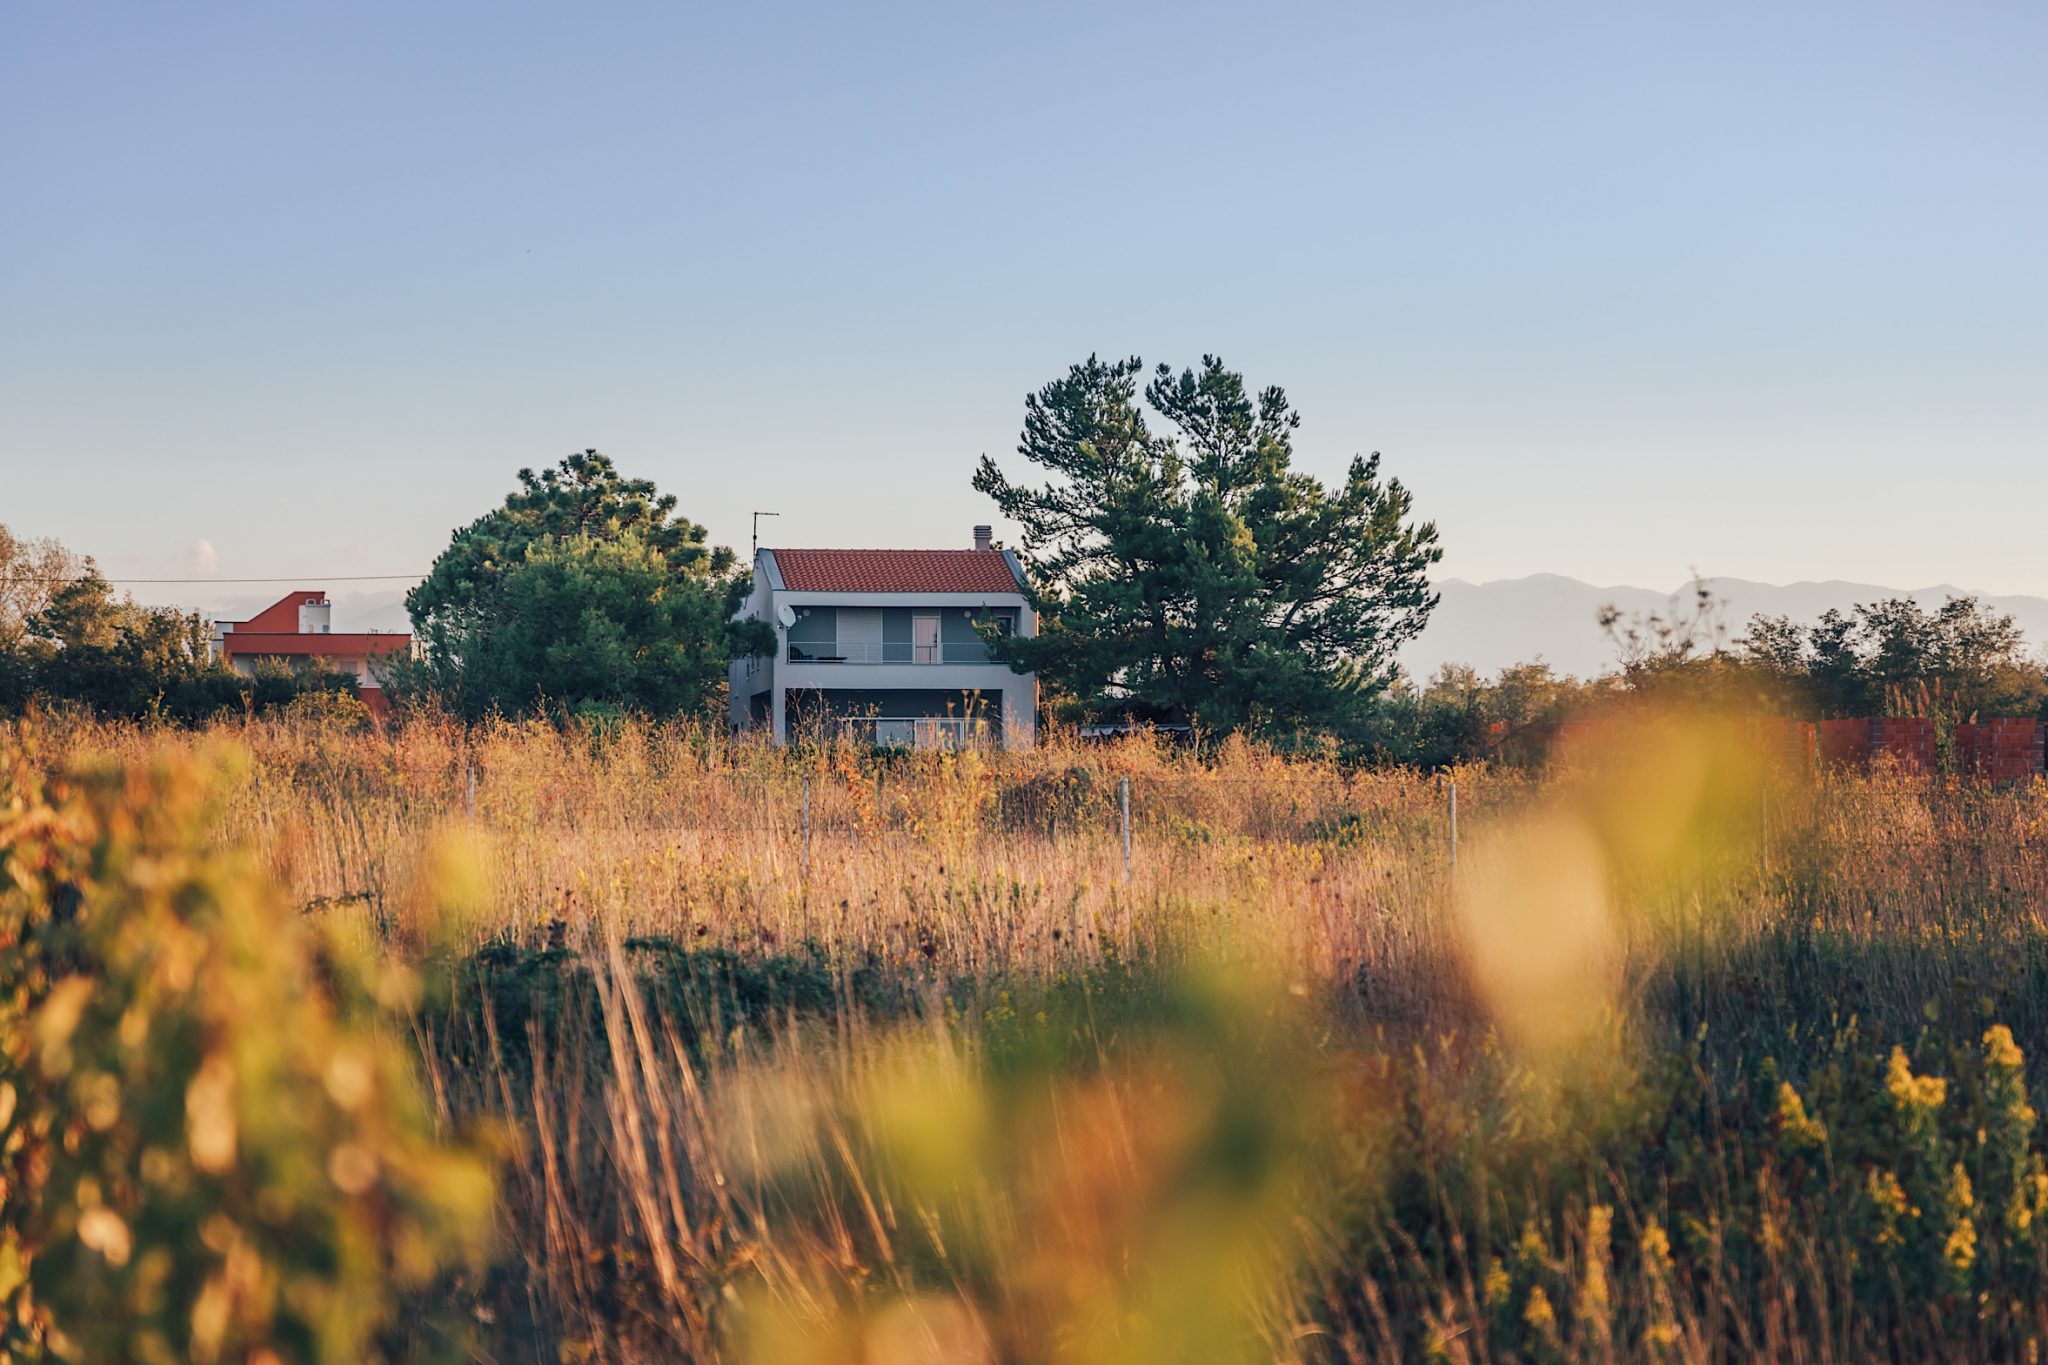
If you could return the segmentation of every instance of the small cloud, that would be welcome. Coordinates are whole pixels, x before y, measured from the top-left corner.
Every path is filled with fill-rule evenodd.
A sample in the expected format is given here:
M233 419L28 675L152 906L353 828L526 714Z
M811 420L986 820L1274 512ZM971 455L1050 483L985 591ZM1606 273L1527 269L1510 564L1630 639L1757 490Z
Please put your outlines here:
M208 539L198 538L191 542L186 557L188 566L195 574L205 577L211 577L217 574L219 566L219 554L216 548Z

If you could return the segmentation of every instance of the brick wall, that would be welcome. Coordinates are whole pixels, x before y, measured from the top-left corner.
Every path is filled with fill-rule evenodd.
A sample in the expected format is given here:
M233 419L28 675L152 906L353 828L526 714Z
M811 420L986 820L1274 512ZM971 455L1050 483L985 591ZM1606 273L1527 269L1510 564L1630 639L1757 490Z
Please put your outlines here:
M1757 743L1767 761L1787 767L1804 767L1812 762L1814 743L1811 727L1789 718L1765 717L1755 721Z
M1848 718L1816 722L1803 727L1814 733L1813 758L1823 765L1863 765L1870 757L1870 724L1866 718Z
M1811 736L1812 760L1824 765L1863 767L1883 756L1909 772L1937 772L1939 763L1934 720L1920 717L1877 717L1831 720L1801 725ZM2048 728L2034 718L1997 717L1957 725L1954 737L1957 772L1990 781L2021 781L2044 772L2044 740L2048 740ZM1773 738L1772 752L1784 747Z
M1763 716L1745 726L1769 761L1804 770L1815 766L1863 768L1882 758L1909 772L1934 773L1940 769L1934 720L1920 717L1863 717L1807 722ZM1996 717L1957 725L1954 737L1957 771L1962 775L1996 782L2023 781L2048 771L2048 726L2033 718ZM1608 733L1610 723L1596 719L1529 727L1516 738L1538 751L1585 745Z
M1928 717L1877 717L1869 719L1871 761L1889 756L1902 770L1933 773L1938 768L1935 720Z
M1956 734L1958 768L1961 772L1992 781L2020 780L2044 772L2044 742L2048 737L2040 721L2030 718L1997 717L1959 725Z

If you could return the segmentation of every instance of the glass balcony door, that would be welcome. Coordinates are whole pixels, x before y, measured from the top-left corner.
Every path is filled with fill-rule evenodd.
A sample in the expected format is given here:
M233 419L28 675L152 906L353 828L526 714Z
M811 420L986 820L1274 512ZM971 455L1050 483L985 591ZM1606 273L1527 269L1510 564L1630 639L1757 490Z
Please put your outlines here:
M912 660L918 664L936 664L942 661L940 617L936 614L918 613L912 617Z

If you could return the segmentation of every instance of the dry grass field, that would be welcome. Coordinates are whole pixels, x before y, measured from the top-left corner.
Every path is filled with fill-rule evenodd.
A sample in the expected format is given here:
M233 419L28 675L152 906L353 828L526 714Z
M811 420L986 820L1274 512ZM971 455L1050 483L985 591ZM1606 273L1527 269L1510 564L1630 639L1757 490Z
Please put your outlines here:
M312 714L194 733L32 718L0 739L0 937L4 937L0 1275L11 1358L861 1361L1467 1361L2035 1359L2048 1332L2048 1170L2024 1075L2048 1035L2048 787L1994 788L1888 773L1807 777L1770 771L1711 718L1646 717L1544 771L1374 772L1232 744L1203 757L1140 743L995 755L764 749L678 726L409 723L382 734Z

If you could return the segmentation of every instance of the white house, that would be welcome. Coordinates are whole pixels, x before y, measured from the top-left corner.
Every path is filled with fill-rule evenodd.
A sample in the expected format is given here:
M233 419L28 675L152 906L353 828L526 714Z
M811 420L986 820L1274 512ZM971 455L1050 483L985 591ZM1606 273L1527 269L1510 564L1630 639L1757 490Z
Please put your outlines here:
M990 548L990 527L975 527L975 548L962 550L760 549L755 556L752 594L739 615L771 623L776 641L772 654L734 661L730 673L731 719L735 729L769 727L777 744L811 724L884 744L925 745L983 741L1028 748L1035 734L1036 682L993 660L976 624L983 619L1027 637L1035 632L1035 618L1026 600L1021 567L1012 552Z

